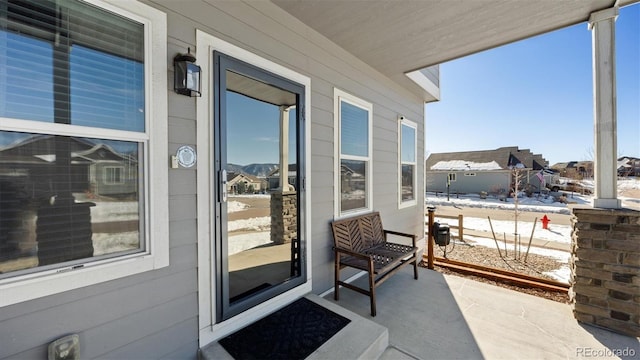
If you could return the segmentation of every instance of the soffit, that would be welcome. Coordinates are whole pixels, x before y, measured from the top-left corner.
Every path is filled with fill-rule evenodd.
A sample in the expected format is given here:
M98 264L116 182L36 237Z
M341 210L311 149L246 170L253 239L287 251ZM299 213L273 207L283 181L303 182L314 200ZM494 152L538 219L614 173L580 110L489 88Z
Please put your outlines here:
M461 1L445 0L325 0L300 1L293 0L272 0L276 5L382 73L408 88L413 82L405 77L406 73L543 33L587 21L592 12L612 7L615 0L584 0L576 1L540 0L532 1L500 0L465 0ZM623 0L618 2L620 6L632 3L638 0Z

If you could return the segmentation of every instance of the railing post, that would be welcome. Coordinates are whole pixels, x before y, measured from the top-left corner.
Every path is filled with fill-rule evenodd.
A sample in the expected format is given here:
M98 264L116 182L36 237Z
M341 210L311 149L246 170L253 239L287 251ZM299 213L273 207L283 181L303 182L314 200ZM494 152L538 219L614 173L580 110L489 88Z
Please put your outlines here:
M459 214L458 217L458 229L459 241L461 242L465 241L463 239L463 214Z
M433 245L434 241L433 228L434 220L435 206L427 206L428 214L428 226L427 249L427 259L428 269L434 269L434 249Z

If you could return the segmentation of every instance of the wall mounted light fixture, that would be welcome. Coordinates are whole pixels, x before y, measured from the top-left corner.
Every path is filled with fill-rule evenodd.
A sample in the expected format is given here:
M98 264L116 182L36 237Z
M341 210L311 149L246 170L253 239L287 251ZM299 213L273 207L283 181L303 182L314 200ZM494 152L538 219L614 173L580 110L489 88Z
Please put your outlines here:
M177 54L174 58L174 92L191 97L200 97L201 95L200 87L201 81L201 67L195 64L196 58L190 52L190 47L187 54Z

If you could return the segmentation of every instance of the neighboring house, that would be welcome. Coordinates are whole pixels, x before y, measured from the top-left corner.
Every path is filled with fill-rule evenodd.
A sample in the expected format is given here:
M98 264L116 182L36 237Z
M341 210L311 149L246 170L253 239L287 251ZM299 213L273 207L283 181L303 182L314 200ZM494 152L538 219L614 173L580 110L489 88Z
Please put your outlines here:
M53 139L51 148L1 163L0 211L3 215L0 232L12 248L27 249L0 255L0 358L46 359L49 343L70 334L79 334L81 358L150 358L197 359L199 349L310 292L321 294L333 287L332 238L328 224L331 220L379 210L386 228L415 234L424 249L424 104L440 99L438 63L587 20L590 14L607 6L599 0L540 2L519 2L517 7L495 0L482 2L482 11L470 11L466 2L409 1L393 7L386 1L335 1L0 0L0 147L43 135ZM231 217L224 174L230 163L286 163L295 157L296 191L272 194L270 200L282 213L271 212L271 225L290 220L280 233L297 240L297 249L282 241L291 263L284 275L248 285L259 276L273 275L254 262L233 268ZM105 181L95 189L105 193L134 191L138 196L115 200L87 199L82 193L100 178ZM190 51L202 77L189 65L190 75L181 74L171 61ZM495 160L503 171L509 163L503 158ZM37 232L38 245L24 243ZM178 90L185 85L200 88Z
M594 169L592 161L571 161L569 162L565 162L557 163L551 166L550 169L556 171L560 177L576 179L593 178L593 169Z
M22 178L20 182L23 189L34 192L41 192L42 196L50 192L50 179L62 169L73 179L68 190L72 192L84 192L90 195L127 197L136 194L138 190L138 166L136 158L124 152L118 152L109 145L88 139L84 139L72 137L66 138L58 138L46 135L24 135L19 141L0 149L0 164L2 168L0 177L13 173L12 182L16 183L15 176ZM69 149L69 158L57 158L56 149L62 146ZM66 165L57 160L67 161Z
M434 192L467 193L477 193L484 192L496 194L508 195L514 187L514 168L521 174L519 189L534 191L540 190L542 181L538 174L544 176L548 162L540 154L534 154L528 149L521 150L516 147L503 147L493 150L445 153L433 153L426 159L426 190Z
M280 173L279 168L274 170L267 175L268 186L268 190L274 190L280 188ZM298 180L296 169L296 164L290 164L288 168L288 184L294 187L294 189L298 188L297 180Z
M227 190L232 194L255 193L266 191L267 183L266 179L261 179L255 176L246 174L234 174L227 183Z
M624 177L633 176L640 176L640 159L632 157L619 157L617 163L617 168L618 176Z

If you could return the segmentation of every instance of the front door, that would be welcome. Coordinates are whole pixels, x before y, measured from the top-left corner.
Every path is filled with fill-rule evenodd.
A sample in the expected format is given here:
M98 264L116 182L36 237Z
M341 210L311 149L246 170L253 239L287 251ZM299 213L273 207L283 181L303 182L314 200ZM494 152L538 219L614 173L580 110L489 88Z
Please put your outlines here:
M215 220L215 239L217 319L222 321L305 282L304 235L304 135L303 125L304 86L220 53L214 55L214 94L215 114L214 118Z

